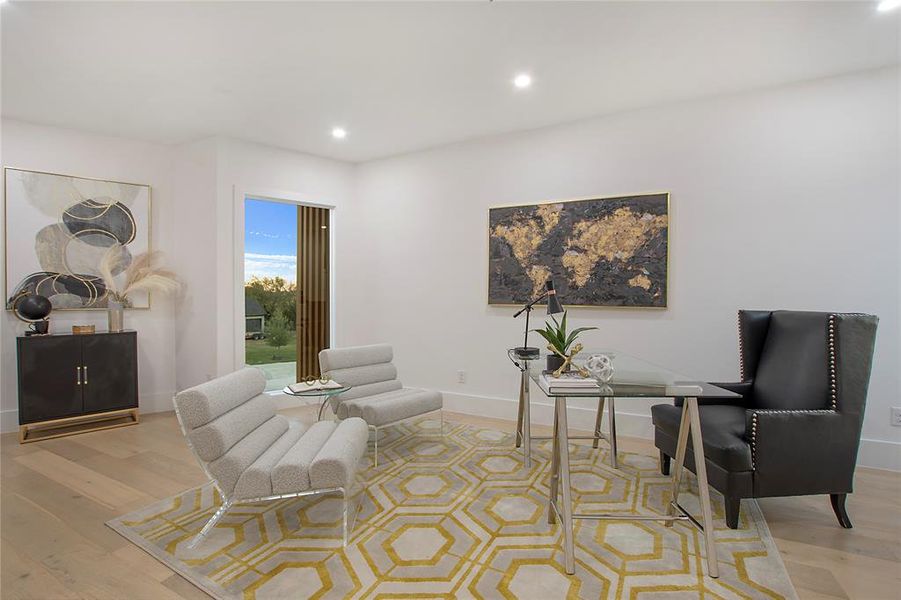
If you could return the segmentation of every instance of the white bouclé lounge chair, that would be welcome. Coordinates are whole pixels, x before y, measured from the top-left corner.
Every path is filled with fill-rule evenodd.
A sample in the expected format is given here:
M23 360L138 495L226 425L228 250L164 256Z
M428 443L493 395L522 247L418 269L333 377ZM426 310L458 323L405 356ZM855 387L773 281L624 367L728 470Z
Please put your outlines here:
M375 432L374 463L378 467L378 443L379 429L410 418L442 410L443 398L441 392L405 387L397 378L398 374L393 362L393 348L386 344L372 345L321 350L319 356L320 370L322 374L344 385L353 386L348 392L330 398L331 407L338 419L344 420L356 417L362 418Z
M221 494L223 503L188 546L194 548L235 503L259 502L318 494L340 493L344 501L343 536L345 546L349 536L349 492L367 445L368 427L361 418L349 418L339 422L320 421L309 426L276 413L273 399L263 393L266 383L262 372L254 368L243 369L180 392L174 398L176 414L189 445L206 473Z

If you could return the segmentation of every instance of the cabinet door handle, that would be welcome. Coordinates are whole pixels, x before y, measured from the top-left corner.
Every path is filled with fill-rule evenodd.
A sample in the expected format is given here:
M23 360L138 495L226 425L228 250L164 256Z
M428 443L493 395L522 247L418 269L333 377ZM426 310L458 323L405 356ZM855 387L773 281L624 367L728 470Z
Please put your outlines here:
M83 384L86 385L88 384L88 367L86 366L83 367L84 371L84 377Z
M77 374L77 379L76 381L77 385L81 385L82 381L81 380L81 366L77 366L76 368Z

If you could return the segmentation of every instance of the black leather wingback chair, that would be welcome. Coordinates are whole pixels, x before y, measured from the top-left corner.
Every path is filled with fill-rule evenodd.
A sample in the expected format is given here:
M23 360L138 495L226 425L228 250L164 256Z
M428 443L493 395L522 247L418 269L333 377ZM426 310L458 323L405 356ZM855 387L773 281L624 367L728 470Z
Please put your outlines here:
M741 498L828 494L841 527L852 527L845 508L846 494L851 493L873 355L878 318L872 315L790 311L739 311L740 382L714 384L742 394L741 400L710 400L699 407L709 483L724 495L727 526L737 529ZM661 472L669 474L670 460L676 453L681 408L664 404L651 407L656 446L660 450ZM685 465L694 472L694 457L689 442Z

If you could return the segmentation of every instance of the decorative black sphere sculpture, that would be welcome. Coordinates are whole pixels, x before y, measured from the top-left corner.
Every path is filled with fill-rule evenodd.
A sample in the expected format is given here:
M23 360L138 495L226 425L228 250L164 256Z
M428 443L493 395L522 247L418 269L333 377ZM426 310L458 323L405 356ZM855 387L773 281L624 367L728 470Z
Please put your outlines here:
M16 310L17 314L27 321L33 321L42 320L48 316L52 309L51 302L46 297L39 295L28 295L23 297L20 301L16 303Z
M26 335L37 334L47 334L49 327L49 316L52 310L52 305L49 299L41 295L25 293L19 296L13 303L14 311L16 317L30 325L30 331L26 332Z

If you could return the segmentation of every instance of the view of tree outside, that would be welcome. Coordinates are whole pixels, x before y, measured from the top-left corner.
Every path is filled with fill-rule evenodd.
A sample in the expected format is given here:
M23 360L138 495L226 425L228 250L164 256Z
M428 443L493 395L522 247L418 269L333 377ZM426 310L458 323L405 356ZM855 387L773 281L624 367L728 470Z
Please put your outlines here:
M284 318L291 329L295 329L296 315L296 283L279 277L261 277L252 276L245 284L245 294L256 299L265 311L267 316L267 321L279 315Z
M297 205L266 200L247 198L245 202L245 304L247 320L245 339L245 363L262 368L267 378L267 390L279 389L296 380L297 224Z
M286 281L280 277L270 278L252 277L245 285L245 296L256 300L263 309L265 317L262 338L257 340L249 339L245 341L245 363L252 365L289 362L296 362L296 284L292 281ZM271 339L276 336L278 344Z

